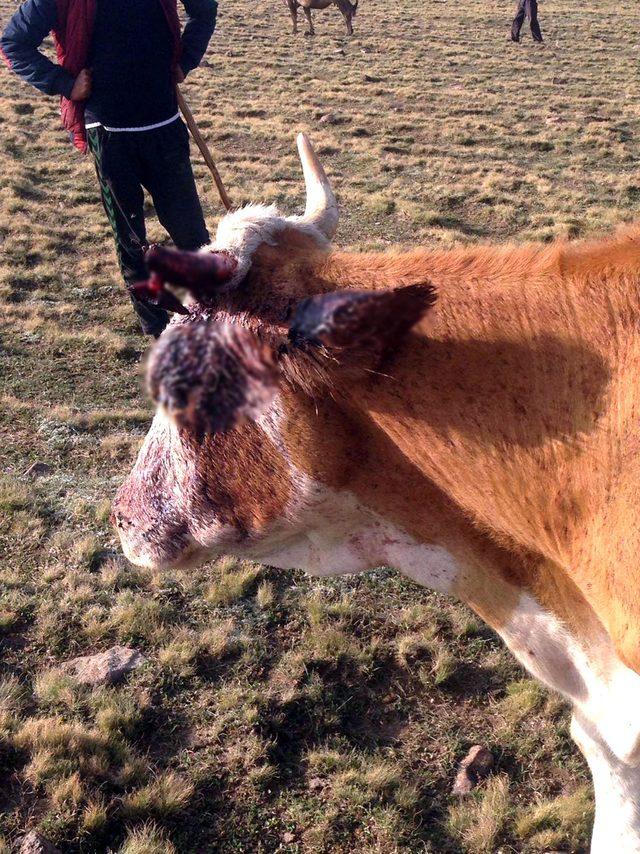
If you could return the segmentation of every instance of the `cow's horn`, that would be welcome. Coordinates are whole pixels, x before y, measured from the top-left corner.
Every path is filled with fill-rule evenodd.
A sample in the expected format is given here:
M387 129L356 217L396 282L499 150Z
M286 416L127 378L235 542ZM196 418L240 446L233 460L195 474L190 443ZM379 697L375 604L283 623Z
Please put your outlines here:
M146 261L149 269L171 284L184 287L198 296L206 296L210 291L211 295L219 289L224 289L224 285L231 279L237 267L236 259L222 252L201 251L197 252L185 251L154 245L146 252Z
M300 221L316 225L323 235L331 239L335 233L339 217L338 206L325 172L313 148L309 139L304 133L300 133L297 138L297 144L303 170L306 188L306 206L304 215Z

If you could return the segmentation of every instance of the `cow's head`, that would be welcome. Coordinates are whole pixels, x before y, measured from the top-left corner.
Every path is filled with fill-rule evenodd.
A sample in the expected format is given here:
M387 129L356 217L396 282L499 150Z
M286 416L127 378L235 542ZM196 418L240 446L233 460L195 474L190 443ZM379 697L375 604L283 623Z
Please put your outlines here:
M114 518L126 555L136 564L159 568L227 553L267 560L279 544L295 541L312 517L317 521L323 499L323 476L300 469L293 458L292 444L303 444L316 451L314 414L320 402L348 403L352 390L380 368L434 302L433 288L425 282L377 291L354 289L345 280L340 290L326 291L322 271L330 256L328 240L337 225L337 206L325 175L306 137L298 140L307 186L307 208L303 217L283 217L273 208L248 207L222 220L214 248L204 253L180 253L160 249L149 259L156 275L188 288L193 298L188 315L176 317L154 348L148 366L148 388L159 409L132 473L119 491L114 504ZM342 457L347 452L337 430L329 436L330 449L321 451L318 471L345 466Z

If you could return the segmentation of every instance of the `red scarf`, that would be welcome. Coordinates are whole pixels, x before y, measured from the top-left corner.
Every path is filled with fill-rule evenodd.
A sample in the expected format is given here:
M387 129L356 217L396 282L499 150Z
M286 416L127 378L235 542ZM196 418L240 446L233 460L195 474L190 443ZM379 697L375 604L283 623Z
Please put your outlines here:
M97 0L57 0L58 12L58 23L53 33L59 64L75 77L87 66L91 45L97 5ZM61 114L63 126L70 132L74 145L84 154L87 150L87 139L85 125L85 103L72 101L62 96L61 101ZM168 22L174 46L174 59L175 65L179 61L181 44L181 29L177 9L177 0L160 0Z

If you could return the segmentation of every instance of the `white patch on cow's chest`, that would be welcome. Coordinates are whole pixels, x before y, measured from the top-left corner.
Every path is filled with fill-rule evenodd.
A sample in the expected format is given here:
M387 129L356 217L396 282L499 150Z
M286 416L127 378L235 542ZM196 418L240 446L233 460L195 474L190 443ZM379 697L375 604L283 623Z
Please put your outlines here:
M356 512L349 525L349 516L344 517L344 523L323 525L325 519L320 515L317 520L318 526L307 530L292 541L275 546L271 545L269 551L261 554L260 559L266 563L282 568L300 568L312 575L329 576L362 572L381 566L388 566L396 569L421 584L443 593L451 593L458 571L456 563L446 550L436 546L419 544L405 533L381 519L371 519L368 524L362 518L362 514ZM332 510L338 505L348 504L350 495L334 493L329 500ZM322 507L318 506L318 514L322 513Z
M396 569L419 583L444 593L452 592L458 572L456 563L446 550L438 546L419 543L408 534L361 504L353 494L347 491L336 491L306 475L293 464L280 432L280 412L277 404L259 419L258 423L288 462L295 496L286 510L284 519L277 523L262 541L256 544L254 558L280 568L298 568L319 577L362 572L380 566L388 566Z

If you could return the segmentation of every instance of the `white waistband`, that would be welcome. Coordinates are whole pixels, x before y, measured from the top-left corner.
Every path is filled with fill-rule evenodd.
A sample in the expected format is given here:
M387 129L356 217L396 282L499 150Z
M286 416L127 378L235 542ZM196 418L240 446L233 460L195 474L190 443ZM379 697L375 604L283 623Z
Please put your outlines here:
M150 125L138 127L111 127L103 125L99 122L90 123L85 126L87 130L98 127L103 126L106 131L111 132L140 132L152 130L165 126L179 119L179 112L172 117L164 121Z

